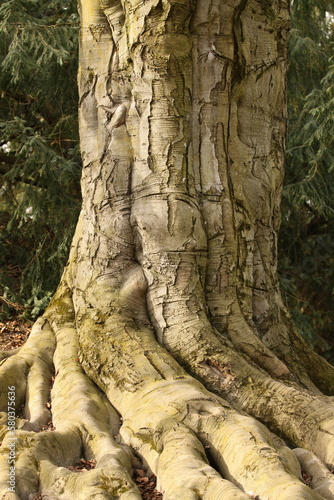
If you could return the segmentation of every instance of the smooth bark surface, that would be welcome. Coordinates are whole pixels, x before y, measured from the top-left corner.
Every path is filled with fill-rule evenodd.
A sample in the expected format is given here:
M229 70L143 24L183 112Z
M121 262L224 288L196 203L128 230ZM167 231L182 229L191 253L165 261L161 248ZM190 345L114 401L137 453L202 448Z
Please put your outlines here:
M79 108L83 168L82 183L83 204L68 262L55 297L43 317L38 320L26 345L16 353L2 355L0 394L3 442L0 458L0 491L3 499L28 499L40 490L46 499L111 499L134 500L142 498L132 478L132 469L139 460L156 475L164 500L207 500L256 498L272 500L333 498L334 438L334 368L310 350L295 331L281 301L276 269L286 121L286 96L285 83L289 4L283 0L130 0L80 0L82 26L80 43ZM7 490L8 452L11 436L6 423L8 386L16 386L16 408L24 404L23 419L17 419L15 477L15 491ZM96 469L78 474L67 468L82 458L96 461ZM38 432L51 416L46 404L51 389L53 431ZM313 477L309 487L303 481L302 470Z

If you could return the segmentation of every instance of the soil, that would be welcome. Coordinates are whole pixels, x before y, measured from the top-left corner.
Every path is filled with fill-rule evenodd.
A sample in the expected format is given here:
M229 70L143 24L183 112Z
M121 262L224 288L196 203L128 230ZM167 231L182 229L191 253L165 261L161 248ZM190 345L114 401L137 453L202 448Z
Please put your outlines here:
M22 346L29 336L31 328L31 323L16 319L0 323L0 350L5 351L16 349ZM162 494L155 489L156 485L156 477L147 473L144 468L139 467L134 469L133 476L137 486L141 494L143 500L162 500L163 498ZM89 470L95 467L95 462L90 460L87 462L83 457L79 463L68 468L71 470L80 473L85 470ZM53 431L54 429L52 422L50 422L45 426L43 427L42 431ZM43 496L40 494L34 496L33 500L42 500Z
M6 351L15 349L21 346L27 339L29 335L31 328L31 323L22 321L15 319L15 320L4 322L6 323L0 323L0 350L4 350Z

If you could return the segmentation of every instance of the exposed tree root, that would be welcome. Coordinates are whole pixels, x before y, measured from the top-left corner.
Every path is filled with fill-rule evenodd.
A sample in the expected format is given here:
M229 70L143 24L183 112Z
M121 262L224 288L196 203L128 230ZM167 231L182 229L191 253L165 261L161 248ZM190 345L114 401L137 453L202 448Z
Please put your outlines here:
M49 397L53 372L53 355L55 347L55 342L54 337L51 331L47 326L44 329L45 320L41 319L37 321L32 330L29 338L25 345L15 353L8 352L9 356L4 358L1 363L0 370L1 383L0 402L1 411L8 410L8 387L15 386L15 404L16 410L24 404L23 416L27 421L23 427L28 430L40 430L43 425L47 423L50 418L50 412L46 406Z
M156 388L151 387L149 393L141 395L140 415L146 415L145 420L136 419L132 413L128 413L121 431L126 439L140 450L149 461L167 498L205 498L214 500L218 498L245 498L242 494L228 484L226 479L250 495L256 494L261 498L281 499L290 498L310 499L321 498L299 482L300 470L290 451L260 424L249 417L239 415L222 401L211 396L200 386L195 387L190 379L189 381L158 382ZM207 465L203 444L210 450L210 454L218 470L226 480L218 480L217 473ZM182 473L179 486L175 486L175 478L169 472L176 473L176 466ZM163 401L162 405L156 406L159 400ZM155 411L150 410L154 403ZM132 411L140 411L134 407Z
M325 498L334 499L334 480L333 471L331 473L318 458L317 456L306 450L301 448L298 448L293 450L295 454L298 459L303 470L310 478L312 488Z
M56 375L52 393L53 423L56 430L52 432L33 433L20 430L15 431L16 472L15 477L17 498L28 499L32 493L36 493L40 488L45 498L56 499L119 498L126 500L139 500L141 496L131 477L132 463L131 453L115 441L114 435L118 433L119 417L108 402L82 371L78 359L75 329L65 328L56 333L57 345L54 357ZM13 438L8 432L2 446L0 476L2 480L0 484L1 498L11 498L6 480L8 476L8 450ZM65 468L78 462L82 456L96 461L96 469L79 475Z
M120 432L125 442L140 454L158 478L158 484L167 499L179 498L182 490L182 498L199 498L216 499L218 492L226 498L243 498L241 491L264 499L305 498L321 498L300 482L301 475L299 466L292 453L282 442L252 418L240 415L227 403L206 391L203 386L186 374L175 361L155 341L151 330L136 327L127 317L125 322L120 313L114 315L112 322L106 321L102 327L91 319L97 314L92 310L80 322L80 358L87 372L108 396L124 419ZM104 303L115 310L115 295L104 293ZM210 447L210 456L221 475L210 466L203 446ZM182 485L174 478L175 467L180 467L182 462ZM90 336L83 334L88 328L91 332ZM171 460L172 455L176 465Z
M199 500L240 499L255 496L264 500L282 500L294 498L312 500L332 497L326 482L331 475L329 471L320 488L311 489L301 482L301 470L293 452L278 438L257 421L236 411L225 401L209 392L196 380L190 377L155 340L151 329L136 326L127 313L126 320L123 315L124 295L118 308L115 307L115 294L105 293L103 303L119 311L101 325L92 318L104 316L104 309L99 314L92 308L79 322L76 329L73 325L73 307L65 287L61 289L47 313L52 329L44 318L39 320L34 327L30 344L20 350L19 368L33 349L37 360L45 349L52 354L54 347L53 334L57 342L53 360L56 375L51 394L54 431L34 433L23 429L32 426L27 422L19 421L20 428L15 432L16 474L15 493L8 491L8 453L11 437L9 431L3 442L0 461L0 497L7 500L26 499L40 491L49 499L118 498L122 500L139 500L141 496L131 476L135 459L130 449L134 450L157 476L158 486L166 500ZM78 462L82 458L96 461L96 469L78 474L66 468ZM4 380L14 384L20 382L11 363L1 365ZM35 426L41 402L31 397L26 403ZM313 436L318 452L328 444ZM20 401L24 403L24 386L20 391ZM40 382L41 374L37 371L32 373ZM81 367L100 387L94 385ZM83 335L88 328L91 332L91 336ZM48 342L40 342L42 334ZM48 374L52 373L53 367L50 363ZM26 389L39 385L27 384ZM293 388L287 388L286 398ZM298 421L295 408L293 417Z

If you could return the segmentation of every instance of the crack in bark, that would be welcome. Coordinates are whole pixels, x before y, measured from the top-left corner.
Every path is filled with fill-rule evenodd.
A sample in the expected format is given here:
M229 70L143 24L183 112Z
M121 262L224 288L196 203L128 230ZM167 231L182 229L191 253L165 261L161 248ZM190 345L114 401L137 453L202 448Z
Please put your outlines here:
M218 362L213 359L207 359L203 361L202 360L201 365L210 369L216 374L223 378L223 384L226 386L230 385L235 379L236 378L235 374L232 373L230 364L222 364Z

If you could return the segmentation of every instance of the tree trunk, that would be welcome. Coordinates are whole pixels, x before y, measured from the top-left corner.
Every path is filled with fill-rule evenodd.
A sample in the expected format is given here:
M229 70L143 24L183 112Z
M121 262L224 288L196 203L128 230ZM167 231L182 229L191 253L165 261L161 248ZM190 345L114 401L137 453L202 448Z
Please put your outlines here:
M1 375L2 444L0 491L3 499L30 499L40 490L44 499L110 499L135 500L141 498L132 478L132 467L139 461L156 475L164 500L207 500L255 498L272 500L334 498L334 480L327 468L334 469L334 368L310 350L295 331L282 304L276 270L286 122L286 93L285 84L289 2L282 0L80 0L81 23L79 83L79 112L83 167L82 184L83 204L68 262L55 297L43 317L36 322L29 340L18 352L2 354ZM15 392L16 409L24 404L23 418L17 418L15 433L9 425L9 392ZM94 469L80 474L67 468L82 459L97 461ZM53 432L39 432L50 417L47 403L55 369L51 393ZM9 469L10 444L15 443L15 469ZM312 476L308 487L302 480L302 470Z

